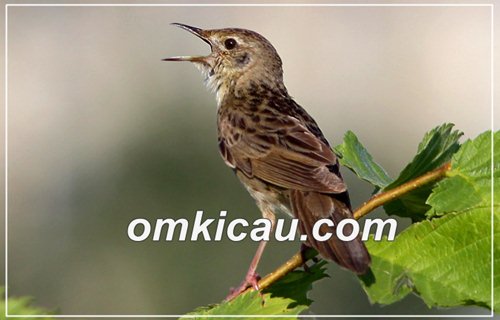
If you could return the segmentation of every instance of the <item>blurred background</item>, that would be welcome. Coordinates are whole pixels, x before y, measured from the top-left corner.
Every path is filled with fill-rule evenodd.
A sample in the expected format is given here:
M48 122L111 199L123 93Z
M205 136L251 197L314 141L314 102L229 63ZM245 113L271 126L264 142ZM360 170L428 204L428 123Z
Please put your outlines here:
M216 105L214 96L205 90L202 76L188 63L167 63L160 60L171 55L193 55L209 53L207 44L168 23L179 22L204 28L241 27L259 32L273 43L284 62L285 82L291 95L315 117L332 146L341 143L344 132L352 129L375 158L394 178L413 156L424 133L440 123L453 122L469 139L490 128L490 7L8 7L8 72L9 294L34 296L37 304L64 314L183 314L199 306L219 302L243 277L257 245L251 241L191 242L133 242L127 238L127 226L132 219L185 218L192 220L197 210L204 210L206 217L218 218L220 210L227 210L229 219L242 217L253 220L261 216L253 201L218 155L216 139ZM489 313L478 308L430 309L413 295L391 306L371 305L354 275L330 263L330 277L316 284L311 296L314 302L308 314L434 314ZM299 243L272 242L267 248L258 272L264 276L299 250ZM343 169L355 207L368 198L373 189ZM409 222L401 220L399 231Z

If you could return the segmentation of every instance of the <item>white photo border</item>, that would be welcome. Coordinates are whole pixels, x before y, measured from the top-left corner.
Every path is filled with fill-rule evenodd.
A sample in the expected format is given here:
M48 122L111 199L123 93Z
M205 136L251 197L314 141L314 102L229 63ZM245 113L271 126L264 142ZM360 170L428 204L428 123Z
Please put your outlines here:
M491 226L491 313L478 315L471 314L463 315L452 314L448 315L344 315L299 315L300 318L425 318L469 318L473 317L488 318L494 318L494 209L494 181L493 177L494 161L494 36L494 4L484 3L475 4L459 3L390 3L384 4L380 3L352 4L316 3L312 4L302 3L264 3L242 4L230 3L218 4L214 3L206 4L136 4L132 3L114 4L99 3L69 4L38 4L18 3L14 4L5 4L5 33L4 37L5 53L5 97L4 122L5 130L4 134L5 170L5 249L5 318L42 318L46 317L59 318L178 318L182 317L187 318L260 318L264 317L275 318L289 318L291 315L97 315L8 315L8 7L15 7L490 7L490 62L491 68L490 72L491 132Z

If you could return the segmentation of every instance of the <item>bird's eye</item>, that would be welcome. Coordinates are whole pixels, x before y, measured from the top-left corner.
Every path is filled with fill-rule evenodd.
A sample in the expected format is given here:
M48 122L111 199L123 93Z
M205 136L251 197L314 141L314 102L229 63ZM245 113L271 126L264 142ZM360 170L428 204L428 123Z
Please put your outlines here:
M235 39L231 38L229 38L225 40L224 45L226 49L230 50L236 47L237 43Z

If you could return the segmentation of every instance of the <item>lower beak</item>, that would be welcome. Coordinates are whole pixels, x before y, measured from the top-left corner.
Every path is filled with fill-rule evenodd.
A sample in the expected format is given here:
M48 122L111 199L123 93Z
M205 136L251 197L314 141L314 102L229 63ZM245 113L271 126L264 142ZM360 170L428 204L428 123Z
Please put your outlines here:
M206 32L202 29L195 27L179 23L173 23L171 24L188 31L189 32L195 35L211 46L211 44L206 35ZM202 56L173 56L175 57L171 57L163 59L161 60L163 61L185 61L194 62L205 63L208 57Z
M181 61L198 62L202 63L205 62L206 57L202 56L173 56L175 57L170 57L162 59L162 61Z

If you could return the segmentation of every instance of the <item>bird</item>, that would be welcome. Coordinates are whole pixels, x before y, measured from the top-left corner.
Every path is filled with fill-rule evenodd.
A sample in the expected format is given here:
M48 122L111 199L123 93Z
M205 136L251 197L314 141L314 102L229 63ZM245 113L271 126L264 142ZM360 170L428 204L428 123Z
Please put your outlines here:
M211 47L211 53L205 56L177 56L161 59L165 61L187 61L193 63L204 74L206 86L216 94L217 111L218 149L226 165L230 167L255 201L264 218L269 219L274 228L276 213L283 212L299 220L299 232L308 237L304 245L316 249L323 258L333 261L358 275L368 272L371 259L366 247L359 236L350 241L342 241L334 235L327 241L318 241L313 237L312 230L315 223L322 219L331 219L336 225L344 219L353 217L348 190L340 172L339 161L315 120L289 94L284 84L282 61L272 43L257 32L240 28L202 29L180 23L171 23L199 37ZM268 241L261 241L253 258L244 280L225 300L231 300L249 287L259 289L257 267ZM322 224L320 232L332 232L332 227ZM353 231L345 228L345 235Z

